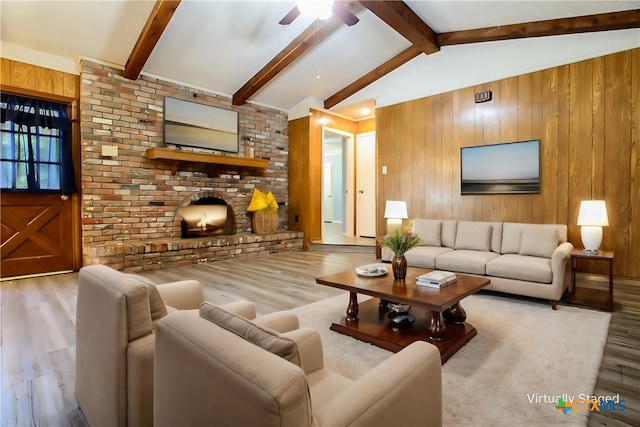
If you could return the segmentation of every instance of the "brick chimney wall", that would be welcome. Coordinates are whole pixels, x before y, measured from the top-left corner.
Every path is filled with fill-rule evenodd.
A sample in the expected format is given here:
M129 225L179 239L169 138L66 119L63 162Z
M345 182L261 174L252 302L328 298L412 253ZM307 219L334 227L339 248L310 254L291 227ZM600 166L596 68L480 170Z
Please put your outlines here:
M117 242L129 244L180 238L180 230L175 226L174 215L181 202L196 192L214 192L236 209L237 232L250 232L250 218L246 211L254 188L272 192L281 206L279 210L280 230L286 228L288 196L288 119L286 113L277 110L253 105L231 106L231 98L141 75L135 82L122 77L120 70L83 60L81 64L81 90L80 97L82 160L81 164L82 186L82 239L85 258L89 247ZM266 170L187 163L181 164L177 173L172 175L169 162L147 159L144 154L148 148L163 147L163 108L165 95L236 111L239 117L239 153L215 153L232 156L243 156L247 140L251 138L255 156L270 159ZM102 146L116 146L119 154L113 157L102 156Z

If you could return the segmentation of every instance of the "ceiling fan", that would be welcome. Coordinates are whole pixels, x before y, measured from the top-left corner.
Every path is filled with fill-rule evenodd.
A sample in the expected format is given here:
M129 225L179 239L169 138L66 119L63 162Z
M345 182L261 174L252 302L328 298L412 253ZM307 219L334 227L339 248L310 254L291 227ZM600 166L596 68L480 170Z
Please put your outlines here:
M315 0L302 0L289 12L284 17L279 23L282 25L290 25L300 14L305 13L313 14L319 18L317 19L327 19L333 14L339 17L346 25L351 26L356 24L359 20L341 1L337 0L313 1Z

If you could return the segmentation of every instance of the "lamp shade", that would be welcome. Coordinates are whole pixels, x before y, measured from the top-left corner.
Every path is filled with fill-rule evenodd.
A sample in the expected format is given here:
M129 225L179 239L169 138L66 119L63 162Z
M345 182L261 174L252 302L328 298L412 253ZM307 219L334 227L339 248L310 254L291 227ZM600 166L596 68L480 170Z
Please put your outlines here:
M406 202L402 201L386 201L385 211L384 218L401 219L407 219L408 217Z
M609 224L605 201L603 200L590 200L586 201L582 201L580 207L578 216L577 225L582 226L608 226Z

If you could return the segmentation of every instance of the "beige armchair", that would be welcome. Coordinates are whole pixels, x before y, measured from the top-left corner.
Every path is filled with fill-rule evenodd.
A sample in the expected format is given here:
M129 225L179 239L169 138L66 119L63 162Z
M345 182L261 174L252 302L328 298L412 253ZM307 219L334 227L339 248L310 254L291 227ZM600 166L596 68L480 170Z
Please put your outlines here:
M199 282L190 280L158 285L143 277L120 272L106 266L96 265L82 268L79 275L76 322L76 370L75 393L77 403L92 427L105 426L151 426L153 422L153 380L156 322L172 311L194 309L194 316L203 301L203 290ZM252 302L242 301L224 305L225 309L243 317L285 332L299 327L297 316L286 312L276 313L256 319L255 307ZM182 362L173 367L179 372Z
M436 347L426 342L416 342L397 353L355 381L324 368L322 344L318 332L307 327L280 334L248 324L217 308L213 309L205 303L200 310L200 315L190 312L173 312L158 323L156 345L154 426L277 426L281 427L320 426L440 426L442 421L440 354ZM179 370L175 369L176 363L184 367Z

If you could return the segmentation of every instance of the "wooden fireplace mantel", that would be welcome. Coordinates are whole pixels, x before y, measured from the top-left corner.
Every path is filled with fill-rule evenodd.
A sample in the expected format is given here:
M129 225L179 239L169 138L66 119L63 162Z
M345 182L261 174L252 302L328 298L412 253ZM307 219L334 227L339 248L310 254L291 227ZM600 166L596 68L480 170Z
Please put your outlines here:
M147 159L163 160L167 160L171 162L171 171L174 176L177 172L179 163L183 162L192 163L201 163L225 165L244 167L260 168L265 169L268 164L268 159L239 157L231 156L224 156L206 153L191 152L165 148L149 148L146 152Z

